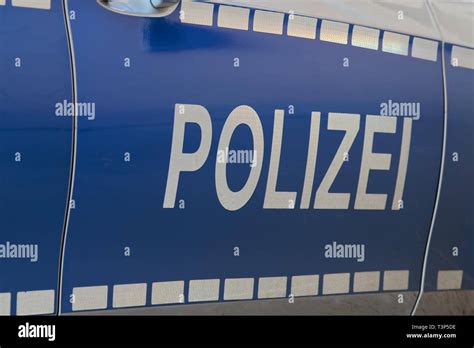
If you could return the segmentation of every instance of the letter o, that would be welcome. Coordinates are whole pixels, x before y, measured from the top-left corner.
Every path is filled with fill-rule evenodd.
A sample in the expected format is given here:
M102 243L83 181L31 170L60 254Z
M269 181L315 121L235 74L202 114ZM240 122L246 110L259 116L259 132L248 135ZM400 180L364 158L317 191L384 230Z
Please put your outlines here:
M234 192L229 188L227 180L227 164L225 160L223 163L216 161L216 168L215 172L216 180L215 182L217 195L220 202L224 208L230 211L235 211L243 207L249 200L253 194L258 183L261 172L263 162L264 144L264 137L262 125L259 117L257 113L253 108L244 105L236 108L231 112L225 123L219 140L218 151L224 151L229 145L235 129L240 125L247 125L250 129L253 139L253 146L258 158L256 165L251 168L249 176L245 185L240 191Z

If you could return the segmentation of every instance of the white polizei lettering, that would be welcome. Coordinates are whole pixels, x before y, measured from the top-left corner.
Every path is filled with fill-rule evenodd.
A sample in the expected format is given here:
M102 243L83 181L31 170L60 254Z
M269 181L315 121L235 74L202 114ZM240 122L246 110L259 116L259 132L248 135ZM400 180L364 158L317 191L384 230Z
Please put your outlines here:
M234 109L227 118L221 132L215 160L215 186L218 199L222 207L230 211L239 210L247 204L253 195L258 185L262 171L264 156L264 134L260 117L252 107L243 105ZM199 105L176 104L175 109L174 124L169 168L163 205L164 208L174 208L181 172L193 172L199 170L205 163L209 155L212 139L212 126L211 117L207 109ZM397 118L392 116L366 115L364 138L354 210L386 210L387 193L367 193L370 170L389 171L391 166L391 153L373 153L374 138L376 133L395 134L397 127ZM329 113L327 129L331 131L345 131L344 136L330 165L315 193L314 209L349 209L351 193L329 192L345 162L349 161L349 154L360 128L360 114ZM277 191L277 187L283 141L283 132L285 117L283 110L275 110L269 168L263 205L263 209L294 209L298 193L294 191ZM313 193L320 134L321 112L312 112L303 187L301 196L300 209L308 209ZM414 117L404 117L398 170L391 210L403 209L403 195L408 167L412 128ZM227 178L227 171L231 164L245 164L251 166L247 180L241 189L237 191L231 190ZM185 128L188 123L198 124L202 136L198 149L193 153L184 153ZM235 131L241 125L247 126L250 130L253 142L253 149L230 149L230 144ZM390 100L386 108L394 106ZM2 250L0 245L0 257L2 257ZM414 113L418 114L416 107Z
M168 176L163 207L166 208L174 208L179 180L180 172L191 172L196 171L201 168L207 159L210 150L212 137L212 125L209 112L203 107L199 105L182 105L176 104L175 109L173 134L171 154ZM194 153L183 153L185 127L187 123L195 123L200 127L201 133L201 141L198 150Z
M413 122L411 118L404 118L401 147L399 163L396 185L393 200L392 206L392 210L400 210L401 206L403 206L402 202L406 176L408 165L409 153L411 144L411 140L412 126Z
M319 140L320 124L320 120L321 112L312 112L311 118L310 135L308 150L306 169L303 189L300 208L303 209L308 209L310 204L311 195L313 188L314 179L318 148Z
M263 162L264 146L264 137L262 125L259 117L256 111L252 108L248 106L239 106L231 112L224 125L219 142L218 151L224 151L229 145L234 132L239 125L247 125L252 134L254 147L254 151L258 156L259 160L251 168L248 179L243 188L237 192L232 191L228 186L227 177L227 162L216 161L215 175L216 177L215 181L217 196L222 206L229 211L234 211L243 207L249 200L253 194L257 186L260 176Z
M297 196L297 192L277 192L276 189L279 167L281 152L284 122L284 110L276 110L275 115L273 135L270 165L264 202L264 209L294 209L294 203Z
M334 130L345 131L345 135L337 152L330 166L317 191L314 206L315 209L349 209L350 193L330 193L329 191L344 162L344 154L349 152L359 130L360 122L360 114L329 113L328 124L328 130Z
M391 117L367 115L366 122L364 141L361 167L354 209L375 210L384 210L386 206L387 194L371 194L367 193L369 174L371 170L390 170L391 154L375 153L372 152L375 133L396 133L396 118Z

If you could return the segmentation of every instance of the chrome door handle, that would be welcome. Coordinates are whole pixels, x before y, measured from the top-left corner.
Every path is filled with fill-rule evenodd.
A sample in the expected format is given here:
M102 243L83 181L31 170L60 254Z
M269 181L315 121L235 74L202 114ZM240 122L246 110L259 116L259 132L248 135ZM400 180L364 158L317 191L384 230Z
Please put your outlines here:
M178 7L180 0L96 0L100 5L110 11L120 14L132 16L145 17L163 17L170 14Z

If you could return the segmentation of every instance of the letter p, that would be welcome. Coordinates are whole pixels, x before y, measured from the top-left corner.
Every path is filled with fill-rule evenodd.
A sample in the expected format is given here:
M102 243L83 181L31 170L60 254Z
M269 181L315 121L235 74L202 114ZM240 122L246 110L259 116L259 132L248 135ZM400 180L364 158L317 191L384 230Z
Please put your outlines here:
M203 106L197 105L176 104L175 108L174 123L171 154L169 169L163 208L174 208L179 180L180 172L191 172L196 171L202 167L206 160L210 150L212 138L212 124L210 114ZM183 153L184 137L186 123L195 123L200 127L201 133L201 141L198 150L193 153Z

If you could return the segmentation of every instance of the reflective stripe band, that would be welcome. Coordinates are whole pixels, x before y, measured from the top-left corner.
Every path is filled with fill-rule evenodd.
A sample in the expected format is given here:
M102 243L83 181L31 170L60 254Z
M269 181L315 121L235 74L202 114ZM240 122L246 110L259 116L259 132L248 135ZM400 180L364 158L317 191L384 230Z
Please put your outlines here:
M92 286L88 287L79 287L73 288L73 298L72 309L73 311L86 310L94 310L105 309L107 308L108 288L107 286Z
M253 298L254 282L254 278L237 278L235 279L226 279L224 287L224 300L238 300L251 299Z
M408 55L409 41L409 36L385 31L383 36L383 40L382 49L384 52L407 56Z
M286 297L287 277L263 277L259 278L258 291L258 299L267 298L279 298Z
M399 270L395 271L384 271L383 289L384 291L403 290L407 290L409 283L409 270Z
M348 40L349 24L324 20L322 21L320 39L323 41L331 42L341 44L347 44Z
M212 26L213 22L213 16L214 6L213 4L196 2L189 0L183 0L181 8L180 17L182 22L185 23L203 25Z
M113 307L116 308L128 307L139 306L144 306L146 303L146 295L147 283L142 283L140 284L128 284L114 285L113 290Z
M218 27L242 30L249 30L249 22L250 10L245 8L232 7L228 6L220 6L218 14Z
M306 275L302 276L293 276L291 279L291 294L296 297L301 296L311 296L318 295L319 281L319 275Z
M353 29L352 34L352 46L370 49L374 50L378 50L379 46L379 42L380 30L363 27L355 25Z
M436 41L428 40L416 37L415 37L413 41L412 53L412 57L417 58L428 60L436 62L437 60L439 43Z
M51 0L12 0L12 6L18 7L22 7L40 9L50 10L51 8ZM3 4L5 3L4 1Z
M463 274L463 270L443 270L438 272L437 283L437 290L448 290L461 289Z
M50 314L54 314L55 302L55 290L40 290L42 291L37 291L17 292L17 302L16 315L31 315Z
M201 279L189 281L188 302L185 296L186 280L156 282L152 283L151 304L156 305L176 304L190 302L205 302L220 301L220 279ZM291 287L289 295L294 297L313 296L319 295L319 287L322 282L322 295L350 294L351 272L341 273L302 275L290 276ZM388 270L386 271L362 271L353 273L352 293L357 294L371 292L392 291L403 291L409 289L409 270ZM18 292L20 313L25 314L46 314L54 312L54 290L31 292ZM122 284L113 286L113 308L145 306L147 299L147 283L139 284ZM107 308L107 286L78 287L73 288L74 300L73 311ZM224 280L223 301L250 300L254 299L255 278L228 278ZM257 299L274 299L287 297L287 275L277 277L258 277ZM461 289L463 274L463 270L440 270L438 274L438 290L450 290ZM10 293L0 293L0 315L8 315L10 308ZM50 305L49 309L35 310L30 303L42 303L43 308L46 307L44 300L48 300ZM29 305L29 311L25 310L27 301ZM49 297L43 295L48 292ZM39 293L34 296L30 293ZM381 276L383 272L383 282Z
M191 280L189 286L189 302L199 302L214 301L218 301L219 297L219 291L220 279L208 279L206 280Z
M356 292L374 292L380 290L380 272L376 271L377 272L355 272L354 276L354 280L353 291Z
M317 36L317 24L320 19L299 15L220 4L215 4L218 8L217 27L223 28L249 31L251 13L253 13L253 32L283 35L285 16L287 20L286 36L316 40ZM410 48L410 38L413 37L411 57L433 62L438 62L439 42L418 37L366 27L354 24L351 34L351 46L378 51L380 46L380 35L382 31L382 52L405 56L408 56ZM191 0L183 0L180 17L183 23L198 24L202 25L213 26L214 4L210 3L195 2ZM322 20L321 29L319 39L323 41L346 45L349 41L349 32L350 24L342 22L327 20ZM472 57L474 50L466 49L455 46L453 53L452 65L474 69L474 61Z
M161 304L169 304L184 303L184 289L185 281L168 281L166 282L156 282L152 284L152 294L151 303L152 305Z
M7 316L11 315L11 293L0 293L0 316Z
M349 292L349 285L350 273L338 273L334 274L325 274L323 278L323 295L334 294L343 294Z
M272 12L264 11L260 11L256 10L254 15L254 19L253 30L256 32L260 32L281 35L283 34L283 25L284 15L281 13Z
M451 65L454 67L459 67L471 69L474 69L474 51L473 49L469 49L457 46L453 46L452 48L451 59Z
M311 39L316 39L317 19L313 18L293 15L289 18L288 22L287 35L297 37Z

